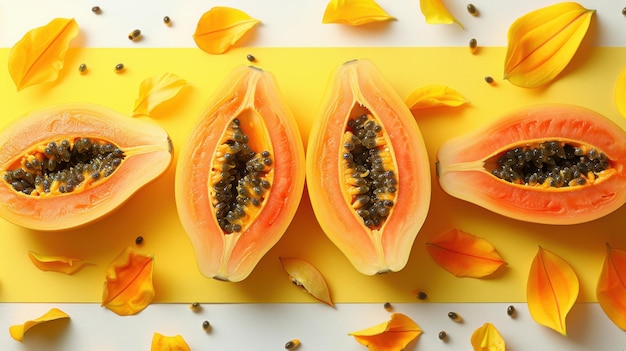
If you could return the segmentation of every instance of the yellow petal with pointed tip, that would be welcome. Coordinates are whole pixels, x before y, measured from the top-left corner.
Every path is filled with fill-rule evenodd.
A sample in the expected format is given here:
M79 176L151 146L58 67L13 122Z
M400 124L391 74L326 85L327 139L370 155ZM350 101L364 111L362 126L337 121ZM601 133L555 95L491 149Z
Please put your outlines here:
M395 20L395 17L391 16L373 0L331 0L327 5L323 16L322 23L330 23L345 24L353 26L357 26L369 23L382 21Z
M9 332L12 338L17 341L22 342L26 332L33 327L52 321L61 319L70 318L68 314L57 308L52 308L46 313L40 317L35 319L26 321L24 324L18 325L13 325L9 327Z
M607 249L600 276L597 284L596 293L597 299L599 304L607 316L621 329L626 330L626 250L614 248L607 244Z
M564 2L539 9L526 14L518 18L510 27L508 33L508 42L504 68L504 78L509 80L514 85L526 88L535 88L546 84L554 80L557 76L569 63L575 54L588 29L595 10L589 10L574 2Z
M319 300L331 306L334 306L326 281L318 269L308 262L297 258L286 258L280 257L279 259L284 269L288 274L290 278L295 285L300 286L314 297Z
M78 34L79 29L75 19L55 18L46 25L28 31L11 49L9 53L8 63L9 73L16 86L18 91L32 85L54 81L58 78L59 72L63 67L69 44Z
M529 310L532 317L537 323L550 328L566 336L566 317L573 306L578 296L579 290L579 282L576 274L570 265L560 257L551 251L539 247L539 249L531 264L527 285L527 301Z
M181 335L170 336L166 336L155 332L152 339L151 346L151 351L190 351L190 348L184 339Z
M393 313L390 320L366 329L350 333L348 334L354 337L356 341L363 345L367 346L370 351L397 351L405 349L407 345L418 337L422 332L421 328L409 317L400 313Z
M616 106L623 118L626 118L626 67L624 67L620 73L616 82L614 94L614 98Z
M445 5L441 0L420 0L420 7L421 11L425 18L427 24L449 24L456 23L463 29L463 25L451 14Z
M41 270L46 271L51 271L63 273L70 275L76 272L81 269L86 262L82 259L72 258L64 256L60 256L42 255L31 251L27 254L35 266Z
M135 102L135 105L133 111L133 116L148 115L156 107L162 103L175 97L183 88L186 84L186 81L171 73L164 73L166 74L145 79L140 86L139 95Z
M443 106L457 107L469 103L462 95L452 88L442 85L429 85L427 86L421 87L413 91L406 99L406 103L410 110L416 110L434 107Z
M500 333L492 323L485 323L484 325L475 330L471 337L471 342L474 351L505 351L505 342Z
M238 9L227 7L218 7L212 8L203 14L197 24L193 38L198 47L204 51L211 54L222 54L232 47L238 41L250 30L262 21L253 18L244 12Z

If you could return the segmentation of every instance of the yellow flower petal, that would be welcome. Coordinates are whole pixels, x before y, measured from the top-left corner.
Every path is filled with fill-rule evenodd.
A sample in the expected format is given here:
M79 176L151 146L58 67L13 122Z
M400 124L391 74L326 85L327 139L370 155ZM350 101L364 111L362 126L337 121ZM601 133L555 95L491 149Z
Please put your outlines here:
M31 260L35 266L41 270L46 271L51 271L63 273L70 275L76 272L81 269L86 262L81 259L67 257L63 256L59 256L43 255L29 251L28 255Z
M557 255L550 251L540 247L531 265L527 285L527 301L529 310L532 317L537 323L550 328L566 336L566 317L573 306L577 298L579 290L579 284L577 276L573 269L567 262Z
M504 78L509 80L514 85L526 88L535 88L551 82L570 62L588 30L590 22L595 10L589 10L574 2L564 2L539 9L526 14L517 19L509 28L507 50L504 68Z
M626 67L624 67L620 73L617 80L615 87L614 96L615 103L618 110L622 116L622 117L626 118Z
M226 7L213 7L202 15L197 25L193 38L198 47L204 51L211 54L221 54L227 51L251 29L262 21L251 17L243 11L234 8Z
M331 0L327 5L321 22L326 24L330 23L345 24L353 26L357 26L369 23L382 21L395 20L395 17L391 16L373 0Z
M422 332L421 328L409 317L400 313L393 313L390 320L366 329L350 333L348 334L354 337L356 341L363 345L367 346L370 351L397 351L405 349L407 345L419 336Z
M151 345L151 351L190 351L190 348L181 335L169 336L165 336L159 333L154 332Z
M420 7L421 11L425 18L427 24L447 24L456 23L463 29L463 25L453 16L451 14L447 8L443 3L442 0L420 0Z
M35 319L26 321L24 324L17 325L13 325L9 327L9 332L12 338L17 341L22 342L26 332L33 327L52 321L62 319L70 318L68 314L57 308L52 308L46 313L40 317Z
M621 329L626 330L626 250L614 248L607 244L607 249L601 273L597 284L596 293L597 299L599 304L607 316Z
M406 99L406 103L410 110L418 110L432 107L445 106L456 107L469 103L460 93L449 87L442 85L429 85L427 86L421 87L413 91Z
M8 60L8 66L10 75L16 86L18 91L26 87L37 84L55 81L58 77L59 72L63 66L69 45L70 41L78 35L79 29L75 19L55 18L46 25L28 31L10 50Z
M162 103L175 97L182 89L186 85L186 81L171 73L164 73L166 74L145 79L140 86L139 95L135 102L135 105L133 111L133 116L148 115L156 107Z
M485 323L484 325L475 330L471 337L471 342L474 351L505 351L505 342L500 333L492 323Z
M152 281L153 267L153 256L138 255L132 248L128 247L108 266L103 292L102 305L107 308L120 315L130 315L138 313L148 306L154 297L155 293Z
M295 258L286 258L280 257L279 259L284 269L288 274L294 284L301 287L317 299L331 306L334 306L327 284L323 276L318 269L308 262Z

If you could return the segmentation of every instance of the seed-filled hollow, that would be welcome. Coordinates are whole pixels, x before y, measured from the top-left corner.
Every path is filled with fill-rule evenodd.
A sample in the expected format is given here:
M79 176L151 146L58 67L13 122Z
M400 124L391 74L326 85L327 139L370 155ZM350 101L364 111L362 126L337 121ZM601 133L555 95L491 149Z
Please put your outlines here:
M122 163L125 157L124 152L116 145L108 141L86 137L75 137L39 144L27 152L8 169L4 172L3 177L13 190L31 196L45 196L65 194L81 190L97 181L111 176Z
M341 162L345 186L350 197L351 207L369 229L380 228L393 209L397 195L397 188L398 180L396 174L394 155L386 137L386 132L381 124L370 114L364 114L348 120L343 137L343 149L341 155Z
M605 172L611 168L611 162L604 153L590 146L570 142L555 140L548 140L531 144L514 147L503 152L487 162L485 166L490 167L491 174L510 183L534 187L555 188L583 186L603 176Z
M230 123L225 132L219 145L217 146L212 165L210 180L210 195L216 219L220 227L226 234L242 231L260 210L271 187L271 181L268 175L273 166L273 158L270 150L264 150L260 152L251 149L248 136L240 126L240 120L235 118Z

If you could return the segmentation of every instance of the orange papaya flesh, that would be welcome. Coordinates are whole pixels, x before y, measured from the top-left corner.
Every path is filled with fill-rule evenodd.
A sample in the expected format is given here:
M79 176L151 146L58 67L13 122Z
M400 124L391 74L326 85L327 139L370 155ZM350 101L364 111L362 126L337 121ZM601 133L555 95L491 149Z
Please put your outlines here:
M575 224L593 220L613 212L626 201L626 194L623 190L626 183L626 133L615 123L594 111L573 105L552 104L529 107L512 112L489 125L446 142L439 149L437 157L437 175L442 189L452 196L474 203L497 213L524 221L549 224Z
M36 111L19 118L0 133L0 169L3 179L0 189L1 213L3 218L18 225L37 230L62 230L81 226L100 218L118 207L140 188L162 174L172 162L172 144L166 131L156 124L145 120L134 119L103 107L89 104L64 104Z
M177 208L181 222L193 246L199 269L203 275L220 280L236 282L247 278L261 259L278 241L288 228L301 200L305 177L304 147L296 121L284 100L274 77L271 73L257 68L242 66L232 71L214 94L208 109L199 120L180 155L176 171L175 190Z
M330 80L318 119L312 126L307 149L307 187L316 218L324 232L359 272L368 275L401 270L407 263L413 243L427 215L430 199L430 172L427 151L419 128L413 116L404 103L375 65L369 60L362 59L347 62L337 68Z

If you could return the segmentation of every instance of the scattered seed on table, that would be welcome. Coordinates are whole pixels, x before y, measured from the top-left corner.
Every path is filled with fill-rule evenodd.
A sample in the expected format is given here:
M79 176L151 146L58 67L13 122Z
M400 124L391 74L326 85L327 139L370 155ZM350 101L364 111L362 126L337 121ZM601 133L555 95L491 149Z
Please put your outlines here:
M139 246L139 245L143 244L144 238L141 236L137 236L135 240L135 244Z
M256 61L255 55L254 57L252 54L248 54L246 57L248 61L252 62Z
M79 69L78 67L79 72L84 73L87 69L87 65L85 63L81 63L83 64L80 64Z
M508 316L512 316L515 312L515 307L513 305L509 305L507 308L507 314Z
M190 309L195 312L200 310L201 307L200 304L201 303L195 302L191 304L190 305Z
M461 317L455 312L449 312L448 315L449 318L454 321L457 322L461 321Z
M478 13L477 8L471 3L467 5L467 10L471 15L476 16Z
M202 328L205 330L209 330L211 326L209 321L207 320L206 320L202 322Z
M489 84L490 84L494 83L494 79L490 76L486 76L484 79L486 83L487 82Z
M469 41L469 47L472 53L474 53L476 51L477 47L477 40L475 38L471 38Z
M441 340L443 340L447 337L447 333L444 331L440 331L438 334L438 338Z
M425 292L421 291L419 293L418 291L417 297L419 300L423 300L427 299L427 294Z
M285 344L284 348L287 349L292 349L300 345L300 343L299 339L292 339Z
M102 11L100 7L98 6L93 6L91 9L92 12L96 14L100 14Z
M625 6L622 10L622 14L626 16L626 8Z
M115 66L115 71L119 73L120 72L122 72L125 68L124 64L120 63Z
M134 40L132 41L139 39L141 36L141 31L138 29L136 29L129 33L128 38L130 40Z
M171 24L171 20L169 16L164 16L163 18L163 22L167 25L170 25Z
M384 309L388 311L390 311L392 308L392 306L390 302L385 302L384 305Z

